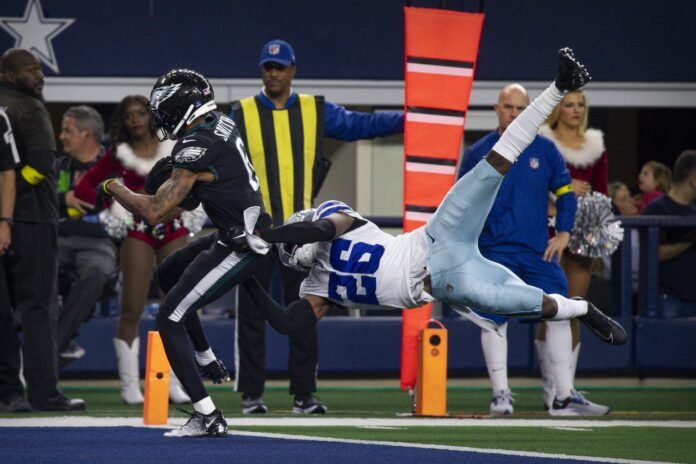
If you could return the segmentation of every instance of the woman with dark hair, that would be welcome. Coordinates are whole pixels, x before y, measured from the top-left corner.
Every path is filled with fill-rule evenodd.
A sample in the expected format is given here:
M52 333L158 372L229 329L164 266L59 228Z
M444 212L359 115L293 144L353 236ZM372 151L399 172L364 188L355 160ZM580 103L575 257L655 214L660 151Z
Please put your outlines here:
M120 263L122 275L122 285L120 299L120 314L114 342L118 363L122 400L128 404L138 404L144 402L139 383L139 322L147 300L154 268L173 252L183 247L188 242L189 231L180 217L173 218L165 223L150 226L142 218L134 217L114 201L109 211L102 211L102 221L105 216L124 227L105 227L117 239L123 238L120 250ZM85 174L75 189L75 196L92 204L96 202L96 187L106 178L119 177L132 191L143 192L147 174L158 160L170 154L174 145L172 141L159 142L151 126L147 99L143 95L126 96L117 106L109 129L110 147L98 163ZM184 403L190 400L173 374L170 381L170 400L176 403Z

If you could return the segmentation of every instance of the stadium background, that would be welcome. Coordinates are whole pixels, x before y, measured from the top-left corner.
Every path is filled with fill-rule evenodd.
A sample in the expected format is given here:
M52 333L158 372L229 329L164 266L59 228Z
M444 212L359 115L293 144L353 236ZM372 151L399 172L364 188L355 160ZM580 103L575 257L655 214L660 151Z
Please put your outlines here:
M403 1L392 0L369 1L271 0L255 2L132 0L101 2L79 0L4 0L0 6L0 21L24 17L28 8L37 4L45 19L66 18L75 20L51 41L55 57L46 71L45 97L56 128L66 107L82 103L94 105L108 122L117 101L127 94L149 94L153 79L172 67L192 67L211 77L221 104L257 92L261 85L256 64L261 45L271 38L282 38L293 44L299 61L295 89L326 96L328 100L360 110L399 109L403 103ZM692 46L696 7L692 1L611 1L490 0L412 2L413 6L435 7L445 3L448 8L476 12L481 5L486 15L465 136L468 145L497 125L492 106L503 83L521 81L535 97L546 85L555 68L552 50L570 44L589 66L595 79L587 91L591 108L590 125L604 130L609 157L610 180L620 179L635 187L638 170L645 161L655 158L670 166L681 150L696 147L696 49ZM696 356L693 349L696 320L663 320L646 313L626 320L634 337L627 346L610 351L584 336L579 374L624 374L629 387L584 382L597 400L616 403L625 417L693 419L696 415L693 378L696 374ZM318 200L336 198L353 205L364 215L400 217L403 162L402 137L391 138L347 144L327 141L325 151L334 164ZM376 376L394 379L399 367L400 319L364 315L360 318L332 318L320 323L320 376ZM96 316L84 329L79 342L90 354L65 371L67 377L115 376L115 356L109 342L115 319ZM486 375L476 329L458 320L449 318L450 342L449 358L452 375ZM510 330L510 367L513 373L536 375L530 325L516 324ZM455 386L449 410L485 411L487 387ZM138 410L116 406L117 389L100 389L96 381L94 393L83 383L68 384L68 391L87 397L114 396L100 403L108 415L138 416ZM219 346L228 365L233 365L232 322L205 321L213 342ZM393 416L394 410L408 410L408 401L390 383L362 393L368 405L387 394L393 404L377 413ZM356 390L320 390L320 394L337 413L370 417L370 411L353 403L341 403ZM269 331L267 367L274 374L286 370L287 342ZM691 428L688 435L671 434L687 451L673 460L695 460ZM271 384L269 404L278 411L287 406L282 384ZM644 375L688 377L677 383L644 383ZM14 38L5 30L0 30L0 50L16 45ZM538 409L524 397L520 410L529 414ZM237 397L224 407L231 411L238 409ZM153 321L144 321L143 330L154 327ZM648 384L633 397L628 392ZM16 438L7 434L3 446ZM216 402L223 391L214 390ZM600 450L595 455L614 455ZM651 407L656 397L660 406Z

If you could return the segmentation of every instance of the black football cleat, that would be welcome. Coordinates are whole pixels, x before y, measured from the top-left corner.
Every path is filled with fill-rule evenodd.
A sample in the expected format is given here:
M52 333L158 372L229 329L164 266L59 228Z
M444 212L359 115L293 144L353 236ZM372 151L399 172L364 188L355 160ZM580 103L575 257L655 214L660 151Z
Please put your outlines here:
M577 318L600 339L605 342L614 345L621 345L625 343L627 339L627 334L625 330L620 324L604 314L589 301L579 297L574 297L571 299L586 301L588 306L587 313L583 316Z
M326 414L327 410L326 405L313 395L296 395L293 404L293 414Z

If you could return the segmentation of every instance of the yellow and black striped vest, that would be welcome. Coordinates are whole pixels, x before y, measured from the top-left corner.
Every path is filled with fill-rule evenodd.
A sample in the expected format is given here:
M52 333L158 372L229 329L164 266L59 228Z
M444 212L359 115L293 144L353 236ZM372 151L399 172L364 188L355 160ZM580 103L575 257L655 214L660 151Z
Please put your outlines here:
M324 133L324 97L299 94L294 103L286 109L272 110L262 103L258 96L250 97L232 103L231 109L248 150L259 181L265 207L271 214L275 225L282 224L294 212L311 207L313 199L317 192L317 182L322 156L322 145Z

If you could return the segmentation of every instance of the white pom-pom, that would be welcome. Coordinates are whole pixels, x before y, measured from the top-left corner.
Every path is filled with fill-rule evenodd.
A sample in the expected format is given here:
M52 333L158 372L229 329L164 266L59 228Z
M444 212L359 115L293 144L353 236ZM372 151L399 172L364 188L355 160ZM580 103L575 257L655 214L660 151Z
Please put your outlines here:
M116 201L113 201L110 208L102 210L99 214L99 221L109 236L117 240L125 238L129 231L133 228L134 222L132 214Z
M594 192L578 199L578 206L573 229L571 233L568 249L574 254L594 258L609 256L616 250L623 238L624 231L621 225L612 212L610 198L600 193Z
M184 225L191 235L198 233L203 227L207 220L207 215L200 204L197 208L191 211L183 211L181 214L181 219Z

